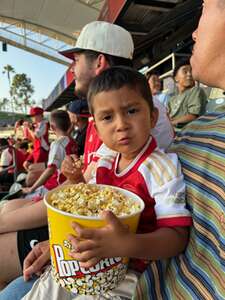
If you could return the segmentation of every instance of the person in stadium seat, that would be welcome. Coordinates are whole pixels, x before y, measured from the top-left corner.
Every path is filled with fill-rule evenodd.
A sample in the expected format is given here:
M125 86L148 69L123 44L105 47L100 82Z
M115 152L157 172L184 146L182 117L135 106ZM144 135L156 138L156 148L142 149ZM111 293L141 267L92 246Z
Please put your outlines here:
M88 118L90 117L90 113L89 113L87 101L83 99L82 100L78 99L72 102L71 102L67 108L67 110L69 114L72 125L71 129L73 136L77 143L78 147L78 155L79 157L84 154L85 141L87 128L88 124Z
M87 24L83 29L77 41L75 49L68 50L63 54L74 60L75 91L81 98L85 98L87 94L89 84L94 77L109 67L116 65L131 65L132 61L134 46L131 35L124 29L119 26L105 22L98 21ZM95 130L93 121L91 121L88 126L85 145L85 159L86 165L91 166L85 171L85 176L87 179L91 177L91 171L93 167L92 163L92 159L96 152L96 151L102 143L97 134L96 130ZM164 125L166 126L161 131L164 137L165 130L171 132L171 126ZM171 142L173 138L169 132L166 141L168 146ZM69 157L67 163L71 166L73 162ZM26 279L29 278L29 273L32 269L28 268ZM112 35L114 37L114 41L112 45ZM157 141L159 146L160 141L160 137ZM24 236L26 235L26 231L24 231ZM33 250L39 249L38 247Z
M4 251L3 246L0 251L0 287L7 283L14 277L21 273L23 260L26 255L32 248L31 240L39 241L48 239L48 233L46 211L43 201L40 201L45 193L49 190L64 182L66 179L60 171L61 164L66 155L74 154L77 155L77 144L68 134L71 124L68 113L63 110L56 110L51 113L50 120L51 126L57 137L55 141L52 142L50 149L48 163L47 167L43 173L33 186L23 191L30 194L26 196L26 199L15 199L8 202L2 207L0 215L0 245L7 244L7 251ZM14 254L12 260L6 260L9 250ZM37 228L35 238L34 240L31 228ZM26 234L26 243L24 240L23 230L27 229ZM19 264L19 259L21 262L21 267ZM13 273L18 271L18 274Z
M46 163L48 159L49 146L48 135L49 125L47 121L43 119L43 115L44 111L41 107L31 107L30 111L30 115L33 121L32 125L27 122L24 122L23 125L27 132L27 136L26 138L32 142L34 147L32 152L24 164L24 168L28 171L29 171L29 167L31 164L43 162Z
M193 227L190 233L189 243L184 253L167 261L152 262L140 280L134 300L177 299L193 300L191 299L217 300L224 299L225 295L225 191L224 179L225 175L225 111L221 112L212 112L187 125L183 131L179 133L172 148L179 156L182 165L187 187L187 203L192 213L193 221ZM224 70L225 62L225 0L204 0L203 9L198 27L193 34L194 46L191 61L193 78L209 86L215 86L225 90L225 74Z
M162 91L162 84L158 74L150 71L150 72L147 73L146 77L148 81L152 93L153 99L153 100L157 99L158 101L166 107L167 107L167 103L169 98L167 94L163 92Z
M25 142L17 144L17 148L14 146L10 146L7 140L7 139L2 138L0 141L0 148L3 149L1 154L0 163L0 169L1 173L0 180L0 185L5 185L9 186L9 185L13 184L14 180L15 180L15 176L24 171L23 164L29 155L27 151L29 145ZM4 169L9 167L12 166L12 168L10 168L6 171L4 171Z
M223 299L225 294L224 273L224 238L225 218L224 214L225 208L224 182L225 174L225 160L224 156L225 140L225 113L216 112L201 118L189 125L177 139L175 146L181 159L188 189L188 205L191 209L194 221L190 236L190 242L186 251L175 259L168 261L151 264L140 280L137 290L137 294L132 299L148 300L163 299L185 299L189 300L198 299L216 300ZM225 44L221 42L225 40L225 0L205 0L202 15L197 29L193 35L195 43L193 54L191 60L192 70L194 78L210 86L215 86L225 89L225 75L224 71L225 59ZM25 266L30 266L28 277L39 270L47 260L46 250L37 244L31 257L25 262ZM13 298L1 298L6 295L10 297L10 289L1 294L0 300L10 300ZM20 281L21 287L25 284Z
M167 106L168 106L168 113L170 117L172 123L176 131L197 118L204 113L206 102L206 95L202 88L195 86L195 81L192 75L192 69L190 63L190 61L186 59L181 59L177 64L174 70L173 75L176 84L177 90L174 95L169 98Z

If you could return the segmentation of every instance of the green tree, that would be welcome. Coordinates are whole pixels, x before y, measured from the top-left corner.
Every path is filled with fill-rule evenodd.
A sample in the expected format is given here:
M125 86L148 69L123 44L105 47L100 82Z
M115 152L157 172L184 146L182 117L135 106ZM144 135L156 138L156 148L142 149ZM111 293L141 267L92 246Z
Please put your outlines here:
M24 73L20 74L16 74L13 78L10 91L17 109L25 113L27 113L27 108L35 102L31 99L31 97L34 92L34 88L31 83L31 79L25 74Z
M4 65L3 71L2 73L7 75L9 87L10 96L11 110L13 113L14 111L14 107L13 98L11 94L11 74L15 73L15 69L10 65L8 63L5 67Z
M9 100L7 98L4 98L0 99L0 110L7 110Z

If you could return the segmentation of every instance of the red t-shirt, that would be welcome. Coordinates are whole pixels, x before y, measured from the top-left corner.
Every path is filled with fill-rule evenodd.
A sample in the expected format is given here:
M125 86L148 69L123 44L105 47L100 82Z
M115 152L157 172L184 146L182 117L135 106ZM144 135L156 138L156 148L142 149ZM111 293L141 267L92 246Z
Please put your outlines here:
M52 167L56 168L54 173L47 181L44 185L48 190L50 190L56 187L60 184L64 182L67 178L62 174L60 170L62 162L64 159L66 155L75 154L77 154L78 149L77 144L73 139L66 136L62 136L55 141L51 143L49 154L48 165L48 167Z
M102 142L98 136L97 132L94 125L94 121L93 117L90 117L86 133L85 145L84 152L84 168L83 170L85 171L87 167L90 163L99 147L101 146Z

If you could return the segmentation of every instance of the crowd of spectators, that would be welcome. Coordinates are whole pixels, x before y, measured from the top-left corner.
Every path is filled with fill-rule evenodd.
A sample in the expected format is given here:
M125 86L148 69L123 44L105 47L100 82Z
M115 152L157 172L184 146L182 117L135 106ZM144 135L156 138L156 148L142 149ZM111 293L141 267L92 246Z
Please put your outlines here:
M224 112L203 116L206 98L203 91L196 85L195 80L225 88L223 70L225 59L225 48L215 44L206 51L203 37L213 40L215 35L220 40L225 38L225 1L205 1L204 12L193 38L196 43L191 61L182 61L173 72L177 88L176 94L168 97L162 94L158 74L149 74L148 80L130 68L116 65L130 65L134 48L132 38L128 32L119 26L103 22L94 22L85 26L78 39L75 49L64 52L66 56L73 59L77 94L87 99L92 116L87 120L89 114L85 100L77 100L68 107L69 113L59 110L51 113L50 126L56 132L57 140L51 144L47 160L46 155L48 143L47 134L48 126L43 120L43 110L36 108L31 110L31 114L34 118L32 126L26 125L28 139L33 142L34 148L32 155L22 164L28 172L32 163L47 163L47 167L31 186L24 189L24 193L31 194L41 186L42 190L37 198L18 199L4 205L0 213L0 243L8 244L9 254L0 249L0 288L4 288L9 282L23 273L27 283L20 278L8 285L0 294L0 300L17 299L29 300L34 299L68 300L85 298L68 292L53 280L48 265L50 261L46 210L41 200L48 188L43 190L43 183L56 177L65 176L62 181L56 181L52 188L64 181L76 183L82 181L109 184L124 187L141 195L146 204L138 234L133 236L111 212L104 212L103 217L107 223L106 228L93 231L73 225L79 236L70 238L74 250L70 257L79 259L85 267L90 267L104 257L127 256L141 260L141 268L135 268L132 287L125 284L124 288L102 296L120 299L223 299L225 294L224 269ZM77 168L75 162L84 150L84 168ZM112 36L119 41L112 45L107 39ZM76 147L84 141L82 129L86 130L85 145ZM220 60L215 61L214 51L219 54ZM32 240L41 242L35 246L31 245ZM215 77L215 70L220 72L221 77ZM40 278L31 276L45 272ZM205 64L209 69L204 72ZM77 143L70 136L75 132L73 136ZM21 207L29 199L33 199ZM210 64L212 57L214 62ZM182 130L177 132L180 126Z

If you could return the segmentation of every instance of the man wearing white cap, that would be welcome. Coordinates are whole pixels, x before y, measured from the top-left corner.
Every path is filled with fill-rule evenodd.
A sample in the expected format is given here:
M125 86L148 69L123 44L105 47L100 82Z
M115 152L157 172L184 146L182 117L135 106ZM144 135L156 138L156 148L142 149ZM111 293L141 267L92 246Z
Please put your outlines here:
M123 28L117 25L99 21L95 21L86 25L82 30L78 38L75 48L62 52L63 55L74 60L74 65L73 69L75 81L75 91L78 96L82 97L86 97L89 85L92 79L106 69L115 65L132 65L132 60L134 49L133 41L130 33ZM154 104L159 111L159 117L156 126L152 131L153 136L156 138L158 146L161 148L167 148L173 138L173 130L165 111L160 109L160 103L156 100ZM85 145L84 160L85 169L95 157L96 151L102 143L99 138L93 125L93 121L91 118L88 127ZM100 149L99 156L102 153Z
M85 98L88 90L89 85L92 79L106 69L115 65L132 65L132 61L134 46L130 33L121 27L107 22L96 21L88 24L83 28L78 38L75 49L73 49L62 52L62 54L74 60L74 65L73 69L75 81L75 92L81 97ZM94 127L93 121L91 121L87 132L85 154L86 154L85 161L86 166L89 165L95 155L96 151L102 143L98 137ZM59 291L54 288L55 292L54 296L50 295L48 299L74 299L70 294L63 291ZM168 118L162 131L165 137L165 133L164 130L168 130L168 136L166 140L167 146L171 143L173 136L173 131ZM26 280L30 277L31 273L35 273L35 268L29 268L29 264L34 263L30 259L26 266L28 269L24 271ZM163 122L159 121L156 125L156 139L160 148L160 136L158 133L157 124L160 122L160 129ZM71 168L72 163L69 157L68 160L68 166ZM36 295L31 294L30 298L24 298L27 299L35 299ZM14 276L14 277L18 276L18 267ZM42 287L43 294L43 299L46 298ZM38 252L38 256L41 255L42 251ZM46 292L48 293L54 289L51 289ZM39 294L36 298L41 299ZM39 265L35 264L35 266L39 268ZM25 237L26 231L23 232ZM160 120L160 112L159 114L159 120ZM34 255L33 258L35 260Z

